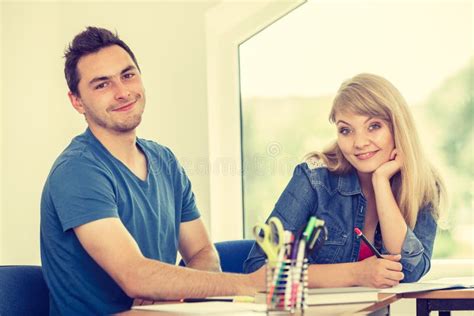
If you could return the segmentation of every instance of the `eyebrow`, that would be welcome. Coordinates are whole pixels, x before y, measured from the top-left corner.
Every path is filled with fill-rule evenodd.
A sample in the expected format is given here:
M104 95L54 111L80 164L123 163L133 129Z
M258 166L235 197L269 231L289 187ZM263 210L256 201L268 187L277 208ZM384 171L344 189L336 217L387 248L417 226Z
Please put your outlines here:
M339 120L336 122L336 126L338 123L343 123L347 125L352 126L351 124L343 120ZM375 117L368 117L364 122L364 124L368 122L369 121Z
M89 85L92 85L98 82L109 80L112 76L99 76L101 77L96 77L89 81ZM120 75L122 75L127 72L131 70L137 69L136 68L136 67L132 65L129 65L120 72Z

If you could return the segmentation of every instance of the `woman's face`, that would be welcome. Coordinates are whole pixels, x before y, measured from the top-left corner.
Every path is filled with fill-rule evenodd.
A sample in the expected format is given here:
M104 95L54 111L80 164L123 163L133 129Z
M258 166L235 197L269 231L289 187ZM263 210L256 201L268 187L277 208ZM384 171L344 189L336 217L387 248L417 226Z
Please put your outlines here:
M392 150L395 148L393 136L388 123L380 118L364 116L346 112L340 112L335 115L338 134L337 143L344 156L353 167L360 173L371 173L384 163L389 161Z

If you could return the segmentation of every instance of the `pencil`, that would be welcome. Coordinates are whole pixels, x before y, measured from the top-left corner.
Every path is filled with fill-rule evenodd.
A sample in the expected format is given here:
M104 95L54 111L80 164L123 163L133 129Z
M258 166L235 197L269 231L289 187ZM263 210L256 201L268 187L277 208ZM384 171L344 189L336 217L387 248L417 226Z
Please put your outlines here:
M357 236L361 238L372 251L376 256L378 258L383 258L379 251L372 245L365 236L360 229L356 227L354 230Z

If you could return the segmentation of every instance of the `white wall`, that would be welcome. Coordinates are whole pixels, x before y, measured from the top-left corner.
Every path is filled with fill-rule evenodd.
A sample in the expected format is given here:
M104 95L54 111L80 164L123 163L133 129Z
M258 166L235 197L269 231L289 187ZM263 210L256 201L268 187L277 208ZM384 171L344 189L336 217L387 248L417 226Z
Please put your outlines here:
M0 260L1 264L39 264L39 204L42 187L53 161L69 142L71 138L85 129L84 119L73 110L66 96L67 88L63 73L63 50L75 35L89 25L96 25L118 30L120 35L134 51L142 70L148 100L143 123L139 130L139 136L155 140L170 147L183 162L208 159L208 148L205 35L204 12L217 1L169 2L158 2L120 3L116 2L82 3L20 3L2 2L2 55L1 82L3 92L1 133L2 141L0 164L2 168L0 221L0 248L3 254ZM209 222L209 176L190 170L189 175L194 186L198 204L206 221Z
M3 84L2 85L3 78L1 74L1 69L3 69L3 41L1 40L3 35L3 25L0 21L0 263L2 262L3 254L3 249L1 241L2 239L3 229L2 225L3 221L2 208L3 200L2 195L3 197L3 165L2 161L3 153L3 127L2 129L3 123L3 96L2 92ZM0 17L4 16L3 15L3 7L0 3Z
M193 185L199 207L206 223L211 229L213 240L242 238L241 181L239 175L211 182L212 174L205 169L214 159L224 156L240 162L240 140L238 88L237 47L238 43L288 10L301 0L216 1L207 0L132 2L103 1L99 2L0 2L1 17L0 84L0 140L0 264L39 264L39 204L42 187L53 161L73 137L85 129L83 118L72 109L66 96L67 88L63 74L63 51L74 36L88 25L96 25L117 30L122 39L127 42L135 53L142 70L147 96L147 105L139 136L155 140L172 148L185 167ZM208 98L214 101L208 108ZM207 76L208 69L213 69L213 73ZM208 81L212 83L212 88L208 90ZM228 184L232 189L228 190L223 186ZM215 202L211 204L211 192Z

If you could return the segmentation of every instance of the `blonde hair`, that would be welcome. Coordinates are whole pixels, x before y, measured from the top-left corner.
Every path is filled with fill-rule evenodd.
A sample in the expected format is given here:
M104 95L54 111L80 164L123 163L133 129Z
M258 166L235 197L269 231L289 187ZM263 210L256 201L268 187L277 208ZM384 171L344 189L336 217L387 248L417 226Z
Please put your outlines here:
M400 172L392 177L391 184L396 201L408 226L412 228L415 226L418 213L421 207L429 205L435 218L439 218L441 207L444 203L446 193L444 184L438 173L427 160L420 143L412 115L405 100L397 88L387 80L377 75L363 73L343 82L335 97L329 117L330 121L334 124L336 113L342 112L379 118L385 120L391 129L397 150L403 154L403 164ZM353 169L352 165L346 160L336 142L323 151L309 153L306 158L315 157L322 160L327 165L329 170L338 174L345 174Z

